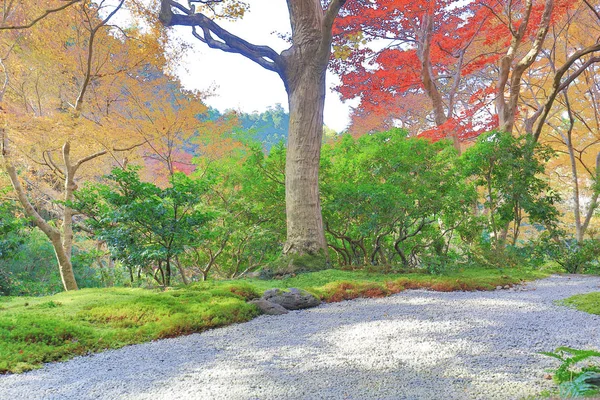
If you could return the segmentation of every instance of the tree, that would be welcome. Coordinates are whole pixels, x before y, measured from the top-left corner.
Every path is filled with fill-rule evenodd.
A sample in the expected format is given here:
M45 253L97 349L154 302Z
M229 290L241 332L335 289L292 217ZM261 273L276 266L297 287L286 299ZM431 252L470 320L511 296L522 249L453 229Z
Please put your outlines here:
M477 143L462 154L465 176L473 178L476 185L482 189L484 198L482 202L488 218L488 227L492 241L497 248L503 248L507 242L508 234L511 233L510 244L515 245L519 237L523 221L528 217L529 223L538 223L552 231L555 227L558 215L555 204L560 199L541 176L545 170L545 165L553 155L552 149L536 143L530 135L515 137L511 133L494 131L479 137Z
M86 3L64 10L60 17L69 20L68 24L57 24L54 16L45 17L24 33L13 30L2 38L1 44L10 56L3 65L5 74L4 102L2 109L1 153L3 166L9 177L18 199L28 217L49 239L53 245L65 291L78 289L71 262L74 234L74 218L76 213L68 204L73 201L78 182L85 175L98 175L98 165L90 169L86 168L106 155L118 160L118 152L131 150L141 143L133 143L133 135L124 134L123 126L110 117L118 111L123 99L123 87L144 79L143 67L147 65L165 63L156 30L143 35L138 29L122 29L114 27L108 23L123 6L122 0L115 6L108 6L104 3ZM31 196L34 185L41 197L52 210L45 214ZM21 184L26 172L39 178ZM52 223L56 219L60 220L59 227ZM50 75L45 71L57 71Z
M600 46L598 39L600 35L600 14L585 0L576 7L568 9L563 17L552 26L547 36L550 45L545 47L524 78L525 87L521 96L521 101L524 107L524 131L536 139L553 147L559 156L550 166L557 185L569 188L572 203L568 205L568 217L565 221L575 228L575 241L582 242L589 227L598 204L597 173L600 160L598 149L600 138L599 134L598 69Z
M287 240L283 249L284 254L315 254L326 249L318 186L318 175L323 127L323 111L326 86L325 75L331 52L333 23L346 0L331 0L325 8L319 0L287 0L292 31L290 47L279 54L269 47L254 45L225 30L205 13L214 10L215 5L223 2L219 0L196 1L199 7L190 7L171 0L161 0L160 20L167 26L190 26L195 37L212 48L242 55L268 70L276 72L283 81L288 96L290 119L286 165L286 202ZM234 2L224 2L221 16L237 17L244 11Z
M137 169L128 169L115 169L108 177L110 185L92 185L80 192L78 201L72 205L89 217L87 223L100 239L106 241L114 257L123 262L129 269L132 277L134 268L139 268L149 273L163 286L170 286L174 267L177 263L178 256L185 251L186 247L193 246L212 233L205 227L213 217L209 209L201 202L209 187L209 182L201 180L194 180L179 172L170 177L170 186L162 189L151 183L140 181ZM185 274L181 271L184 282L186 282Z
M447 136L453 139L458 148L458 139L463 139L474 131L473 118L479 120L478 125L482 125L481 115L476 116L478 109L484 106L484 102L477 103L472 101L478 90L483 89L485 83L475 78L474 73L498 57L482 43L486 37L480 33L490 18L481 9L479 2L469 2L463 5L447 0L410 1L402 0L384 0L375 2L357 1L346 7L335 27L333 70L340 75L342 82L338 89L343 99L360 98L360 104L354 109L351 131L369 132L369 126L363 126L375 115L374 130L398 121L404 129L412 129L415 133L427 131L427 135L439 138Z

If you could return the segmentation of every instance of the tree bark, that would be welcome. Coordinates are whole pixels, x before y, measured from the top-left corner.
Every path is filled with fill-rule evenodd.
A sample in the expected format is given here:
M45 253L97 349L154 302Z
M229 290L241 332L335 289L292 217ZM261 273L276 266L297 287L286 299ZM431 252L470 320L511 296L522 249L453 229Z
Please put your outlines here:
M25 192L20 182L14 166L10 161L6 152L3 150L4 167L9 176L13 187L24 210L26 215L31 218L34 223L50 240L53 246L58 264L61 278L65 291L78 289L72 266L70 254L67 254L64 247L60 232L45 221L34 208L29 201Z
M323 112L326 86L325 82L326 64L321 60L301 60L304 50L294 50L293 55L288 55L289 66L285 73L290 115L286 161L286 202L287 240L283 250L284 254L315 254L326 248L319 194L318 176L323 128Z
M435 83L435 75L433 69L431 57L431 45L433 33L434 15L436 5L434 1L430 1L429 6L429 11L423 17L421 22L422 28L419 32L417 51L417 55L421 63L421 79L426 94L431 101L435 125L438 127L446 123L452 115L452 107L449 105L447 112L445 111L442 96ZM460 155L461 151L460 142L458 137L458 133L455 128L447 137L452 139L454 146ZM460 68L457 74L455 83L457 86L460 79Z
M540 23L534 40L528 52L515 64L513 63L517 57L517 52L523 41L528 24L529 25L533 7L533 0L526 0L524 14L521 23L516 30L512 25L512 15L509 15L509 20L512 37L511 42L506 54L500 59L499 72L499 78L496 86L498 94L495 100L499 129L502 131L511 133L513 131L518 105L521 87L522 76L535 60L545 39L551 22L551 18L554 7L554 0L545 0L544 9ZM505 92L508 88L508 99ZM512 12L509 8L508 13Z

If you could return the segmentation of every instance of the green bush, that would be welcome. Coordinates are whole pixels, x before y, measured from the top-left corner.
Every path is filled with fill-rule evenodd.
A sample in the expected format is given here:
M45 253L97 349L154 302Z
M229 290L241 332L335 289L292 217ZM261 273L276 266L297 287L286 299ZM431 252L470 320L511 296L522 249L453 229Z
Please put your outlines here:
M550 237L549 235L544 235L540 241L537 251L542 255L555 262L563 268L567 273L600 273L600 241L595 239L586 239L582 241L578 241L573 238Z
M408 138L405 131L394 129L389 131L368 135L355 139L348 135L342 137L338 142L323 149L321 181L323 215L328 243L331 250L331 258L343 266L378 266L384 270L400 268L414 268L424 265L422 258L441 260L448 257L448 251L459 236L455 234L463 226L472 225L472 205L477 197L474 187L463 178L456 166L457 154L451 143L444 141L434 143L418 138Z

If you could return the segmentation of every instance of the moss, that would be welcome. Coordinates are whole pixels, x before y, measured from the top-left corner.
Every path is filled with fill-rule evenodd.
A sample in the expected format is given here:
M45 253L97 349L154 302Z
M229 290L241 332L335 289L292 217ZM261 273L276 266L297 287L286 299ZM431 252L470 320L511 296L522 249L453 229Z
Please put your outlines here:
M563 304L574 308L580 311L586 312L592 314L600 315L600 292L593 292L591 293L575 295L562 301Z
M275 279L295 276L296 274L310 272L321 271L330 267L324 252L320 252L316 254L302 254L304 255L293 254L285 255L280 257L261 270L261 279Z

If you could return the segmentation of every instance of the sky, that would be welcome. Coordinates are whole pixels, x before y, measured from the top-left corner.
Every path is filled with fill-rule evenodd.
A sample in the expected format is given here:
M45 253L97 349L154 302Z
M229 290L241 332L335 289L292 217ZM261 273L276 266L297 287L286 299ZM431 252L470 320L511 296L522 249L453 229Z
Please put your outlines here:
M233 54L210 48L193 37L189 27L177 27L174 34L193 46L187 54L176 72L186 88L204 91L215 87L215 95L206 99L207 104L221 111L233 109L248 113L261 112L279 103L288 110L287 97L282 81L276 73L264 69L253 62L238 54ZM286 2L282 0L255 0L250 2L250 10L243 19L235 22L217 21L223 28L254 44L267 45L279 52L290 46L276 34L291 32ZM337 93L328 90L325 104L324 119L327 126L339 132L343 131L349 123L349 105L357 102L341 102ZM334 86L338 79L328 72L327 82L328 88Z

